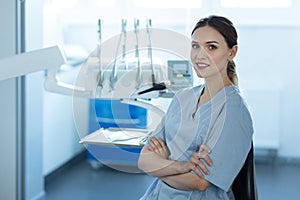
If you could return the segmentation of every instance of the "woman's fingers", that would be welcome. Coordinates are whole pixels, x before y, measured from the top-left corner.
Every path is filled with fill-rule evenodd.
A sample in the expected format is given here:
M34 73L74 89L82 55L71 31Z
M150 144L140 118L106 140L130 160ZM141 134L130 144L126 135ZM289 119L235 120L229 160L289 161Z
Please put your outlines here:
M162 148L162 147L158 139L156 138L151 138L150 141L152 142L153 146L155 146L157 148Z
M167 159L169 157L169 153L170 154L167 146L162 139L158 138L150 138L149 143L148 150L152 152L154 152L158 154L162 157Z
M204 178L204 176L201 171L197 166L198 165L193 164L195 163L190 162L189 165L190 163L190 169L196 173L198 177L199 176L200 178Z
M166 149L166 146L163 140L159 138L151 138L150 141L149 150L155 151L162 150Z
M156 139L159 144L161 147L165 147L166 146L164 142L161 138L157 138L159 139Z
M213 164L211 159L208 154L211 152L211 151L209 147L205 145L201 145L199 151L198 155L199 159L204 160L210 167Z
M168 152L168 149L166 145L162 139L160 138L157 139L157 140L161 148L161 150L165 151L163 152Z
M200 146L199 153L205 152L210 153L211 151L211 149L207 146L203 144Z
M198 158L199 156L199 160L203 160L204 161L208 164L206 165L212 166L212 164L213 164L211 159L208 155L208 154L199 153Z
M153 151L157 152L158 151L162 148L161 144L158 140L157 138L151 138L150 141L150 146L153 150Z
M209 174L209 170L207 168L199 158L198 153L194 153L191 158L190 160L197 166L199 166L202 171L206 174Z
M149 151L154 152L155 152L155 147L154 147L150 145L149 144L148 149Z
M207 165L210 166L212 165L212 161L208 154L212 151L211 150L208 146L204 145L201 145L198 152L195 152L190 159L190 162L193 163L194 166L191 166L193 171L200 177L203 177L203 174L209 174L209 169L208 171Z

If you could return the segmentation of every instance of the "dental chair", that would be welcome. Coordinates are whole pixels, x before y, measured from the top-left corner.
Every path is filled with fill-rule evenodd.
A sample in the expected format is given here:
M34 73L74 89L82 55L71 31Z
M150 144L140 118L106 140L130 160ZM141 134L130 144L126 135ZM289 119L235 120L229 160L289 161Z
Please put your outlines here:
M244 165L239 173L235 179L233 183L232 188L235 198L235 200L258 200L255 173L255 169L253 151L253 143L249 152Z

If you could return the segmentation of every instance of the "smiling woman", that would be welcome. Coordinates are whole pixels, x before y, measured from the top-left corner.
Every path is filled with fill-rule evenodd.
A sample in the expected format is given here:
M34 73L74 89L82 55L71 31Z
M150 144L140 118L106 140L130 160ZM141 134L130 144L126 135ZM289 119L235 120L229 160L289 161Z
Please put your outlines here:
M199 77L204 78L205 76L205 71L212 71L206 73L211 73L215 74L217 71L218 75L223 75L223 80L227 80L227 76L234 85L238 85L237 75L235 69L235 65L233 59L237 52L237 34L231 22L224 18L219 17L222 19L221 23L217 23L214 19L214 17L210 17L199 21L192 32L192 42L191 59L196 72ZM201 69L207 69L204 71ZM200 29L200 27L204 27Z
M143 148L140 155L138 164L139 168L152 176L157 178L143 196L141 200L164 199L199 199L203 200L220 199L235 199L230 186L244 164L252 143L253 128L252 119L247 105L238 88L236 79L231 75L236 72L228 69L233 67L233 59L237 52L237 34L231 22L226 18L218 16L210 16L199 21L192 32L191 55L191 60L198 77L205 79L205 84L190 88L184 89L176 93L164 118L156 129L149 137L148 142Z

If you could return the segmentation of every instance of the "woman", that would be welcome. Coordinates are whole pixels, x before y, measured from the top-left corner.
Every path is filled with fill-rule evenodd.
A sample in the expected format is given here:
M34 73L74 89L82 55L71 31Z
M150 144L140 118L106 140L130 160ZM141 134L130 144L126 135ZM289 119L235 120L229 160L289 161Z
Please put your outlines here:
M222 199L235 199L231 190L231 185L243 165L251 146L253 131L252 119L246 104L240 93L237 83L237 77L233 60L238 50L236 30L228 19L218 16L211 16L200 20L192 31L191 54L191 60L197 76L205 79L205 84L177 92L173 99L163 120L149 138L148 144L143 147L138 162L139 168L152 176L157 177L141 199L203 199L207 200Z

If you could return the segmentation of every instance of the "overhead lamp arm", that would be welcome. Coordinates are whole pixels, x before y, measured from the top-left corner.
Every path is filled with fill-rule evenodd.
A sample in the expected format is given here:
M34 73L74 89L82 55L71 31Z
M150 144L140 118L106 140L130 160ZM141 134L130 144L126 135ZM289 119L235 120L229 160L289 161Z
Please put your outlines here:
M12 78L25 75L31 73L43 70L54 69L59 69L61 65L65 64L65 59L60 50L58 46L52 46L54 47L45 48L33 51L15 55L10 57L0 59L0 81L3 80Z

